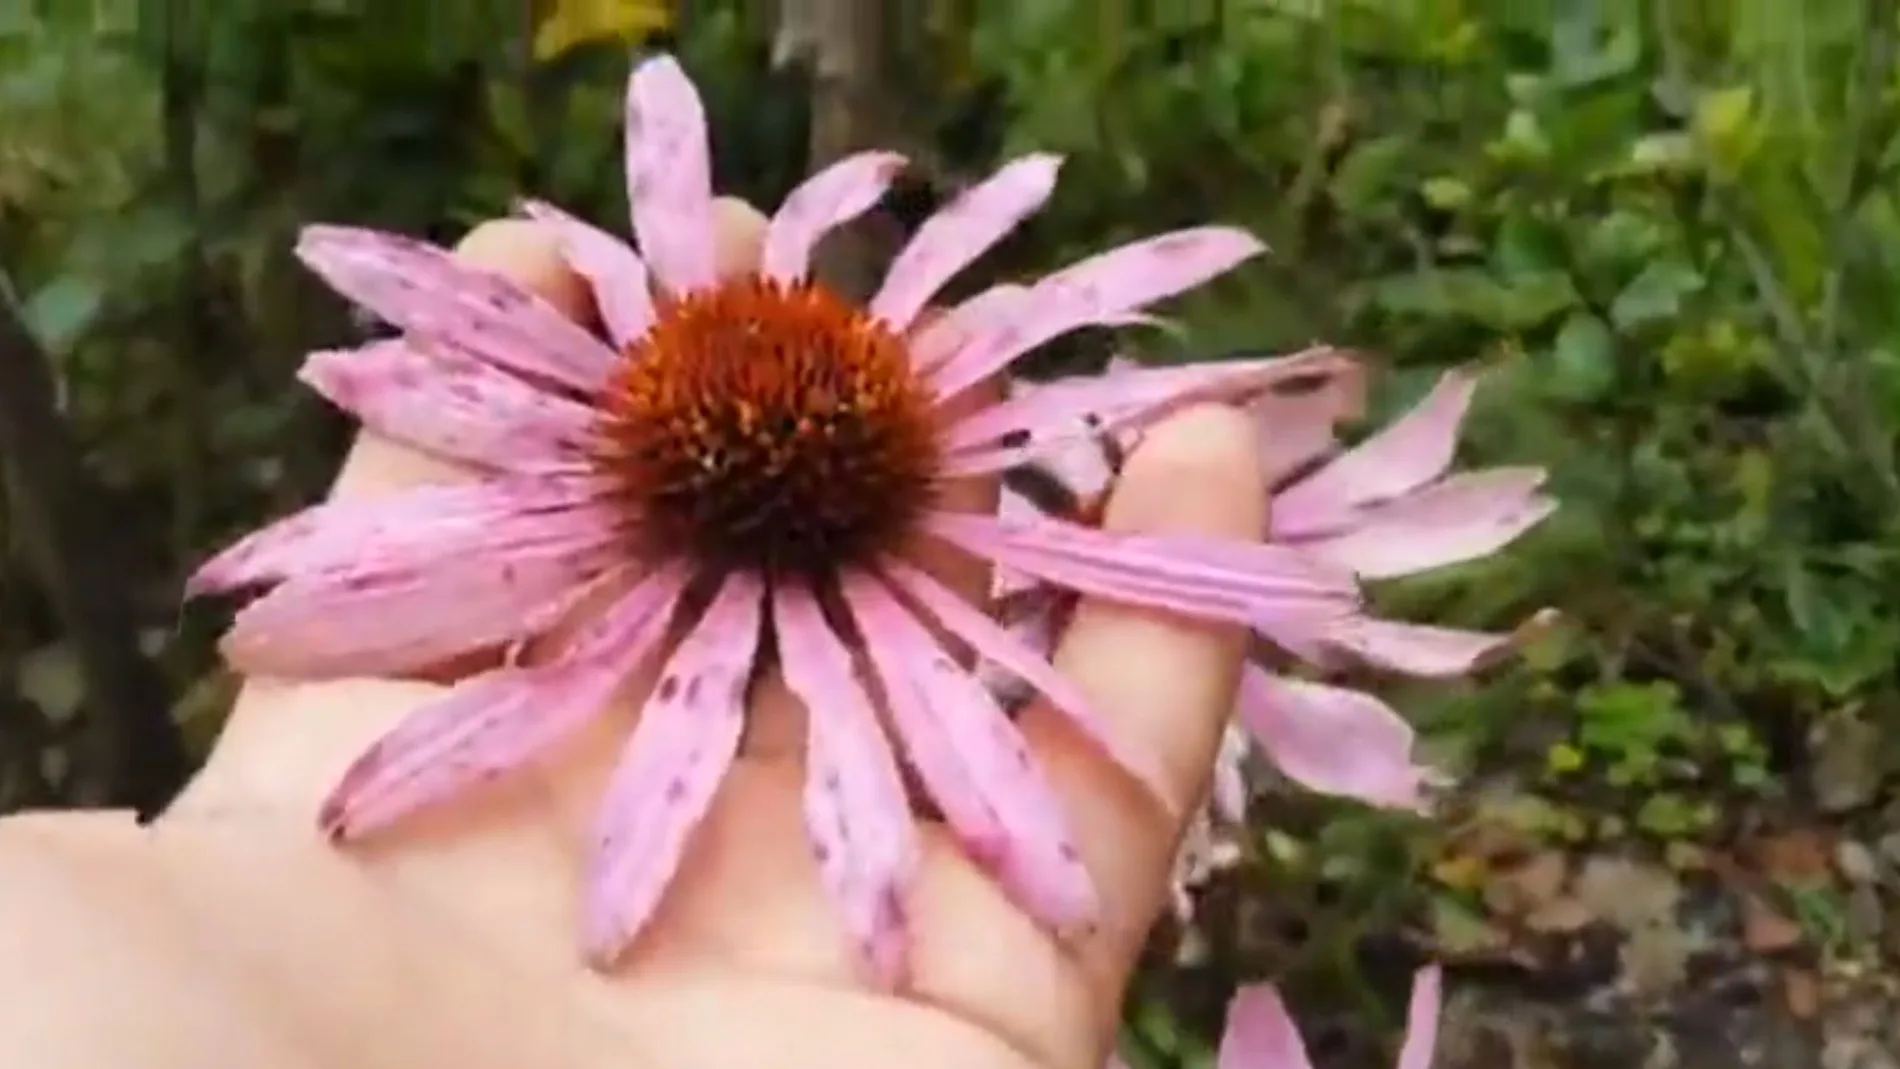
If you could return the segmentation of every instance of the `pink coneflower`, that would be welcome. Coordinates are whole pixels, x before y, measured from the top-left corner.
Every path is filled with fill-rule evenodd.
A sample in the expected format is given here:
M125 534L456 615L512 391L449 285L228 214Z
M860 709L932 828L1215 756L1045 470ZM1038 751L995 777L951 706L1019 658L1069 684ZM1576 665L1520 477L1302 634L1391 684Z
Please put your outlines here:
M1352 571L1363 581L1391 578L1479 559L1504 547L1550 514L1555 503L1541 493L1544 470L1526 467L1450 473L1461 428L1478 380L1469 370L1451 371L1412 411L1353 449L1341 450L1335 426L1363 414L1364 380L1356 364L1336 362L1318 370L1300 393L1268 395L1258 400L1270 508L1267 541ZM1370 693L1283 676L1258 662L1243 673L1236 717L1281 771L1307 788L1396 808L1418 808L1428 773L1413 760L1414 732L1402 717ZM1326 669L1354 661L1419 677L1451 677L1470 672L1509 647L1520 634L1487 634L1381 620L1363 612L1331 618L1315 630L1256 620L1267 658L1295 658ZM1059 436L1071 444L1041 465L1086 510L1113 479L1113 454L1133 444L1134 430L1093 440L1071 427ZM1072 596L1006 572L998 581L1011 629L1033 645L1048 645ZM1107 392L1124 376L1145 377L1154 373L1122 360L1101 375L1018 389L1032 398L1049 390L1072 392L1088 381ZM1239 775L1237 751L1229 747L1217 777L1216 817L1236 820ZM1000 511L1005 517L1044 514L1053 503L1005 490ZM1192 858L1183 860L1183 871L1199 867Z
M606 333L600 338L510 282L406 237L323 225L305 230L297 253L337 291L406 333L404 339L311 357L304 380L380 432L474 466L474 481L377 501L324 503L249 536L202 567L193 593L275 584L239 614L222 648L241 671L301 679L411 671L469 651L512 649L549 634L581 600L614 599L589 627L469 679L395 727L354 762L321 809L322 827L337 840L353 840L523 765L593 716L643 664L658 662L658 679L606 789L587 887L584 946L596 965L614 961L648 922L739 746L750 683L772 665L810 709L806 822L825 882L869 965L887 982L903 976L905 891L919 860L911 807L880 712L921 785L965 846L1024 910L1059 932L1088 927L1098 904L1057 802L1016 727L932 627L1026 679L1121 765L1140 775L1143 755L1123 753L1083 696L1046 661L917 566L916 547L933 542L1086 595L1208 619L1316 634L1357 605L1348 572L1281 546L1180 537L1116 535L1056 519L952 512L939 503L946 482L995 474L1063 441L1055 429L1090 411L1131 429L1192 397L1236 396L1334 362L1332 353L1158 371L982 406L973 390L1027 351L1079 326L1130 321L1142 307L1208 281L1262 250L1244 231L1212 226L1150 238L1080 262L1022 290L992 290L920 325L919 315L945 282L1041 205L1053 188L1058 160L1034 155L1008 164L925 223L864 307L807 279L809 254L823 234L872 208L903 161L888 152L852 155L805 181L771 219L756 273L724 281L715 272L708 140L697 92L670 58L643 62L631 77L625 125L632 220L639 251L546 205L528 210L562 235L571 264L591 285Z
M1306 1046L1276 989L1265 983L1240 988L1229 1003L1225 1029L1218 1054L1217 1069L1314 1069ZM1437 1045L1442 979L1439 968L1427 967L1415 975L1407 1013L1407 1029L1395 1069L1430 1069Z

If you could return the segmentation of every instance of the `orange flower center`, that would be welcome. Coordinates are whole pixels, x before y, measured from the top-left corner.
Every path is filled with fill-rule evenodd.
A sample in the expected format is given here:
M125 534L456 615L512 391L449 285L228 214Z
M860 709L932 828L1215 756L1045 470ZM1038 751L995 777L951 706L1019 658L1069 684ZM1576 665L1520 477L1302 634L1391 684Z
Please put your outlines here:
M939 457L937 430L926 385L913 374L905 340L861 310L817 284L785 285L753 276L661 303L652 329L629 347L607 390L597 464L620 485L647 552L681 555L721 569L830 574L897 548L932 497Z

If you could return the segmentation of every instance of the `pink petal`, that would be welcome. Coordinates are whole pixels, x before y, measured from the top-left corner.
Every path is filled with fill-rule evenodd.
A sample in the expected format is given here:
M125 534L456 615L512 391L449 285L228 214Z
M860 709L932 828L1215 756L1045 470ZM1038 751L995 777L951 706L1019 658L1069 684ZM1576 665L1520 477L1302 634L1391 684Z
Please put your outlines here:
M982 182L968 189L926 221L894 260L885 281L869 306L871 312L899 331L908 328L928 302L949 279L1012 231L1022 220L1039 208L1052 193L1061 161L1054 155L1035 154L1012 161Z
M473 678L403 719L351 765L323 803L320 820L327 833L339 839L359 837L525 765L593 718L661 640L684 581L684 571L666 568L643 579L572 645L561 659L540 667L498 669Z
M501 515L484 528L455 531L445 527L433 543L414 541L379 558L372 546L358 562L318 571L302 570L239 612L219 646L226 660L239 672L306 679L389 674L437 663L460 653L521 641L523 624L542 607L625 557L618 537L595 509L584 507L549 513Z
M1247 232L1227 227L1203 227L1157 236L1091 257L1041 280L1033 288L1024 314L965 348L935 371L931 381L940 400L947 400L1007 367L1016 357L1074 329L1116 319L1208 281L1265 250L1263 245Z
M570 268L588 282L608 338L621 349L643 337L655 318L650 281L645 264L626 242L548 203L528 200L520 207L529 218L554 229L561 243L564 257Z
M1018 730L973 675L950 657L906 608L867 575L847 576L843 593L865 639L865 651L881 679L894 722L917 771L971 855L992 872L1013 900L1041 923L1065 935L1091 928L1099 910L1093 882L1074 847L1061 806Z
M791 192L769 223L765 238L760 271L766 277L784 283L802 282L807 275L812 252L824 235L870 210L887 193L893 179L906 162L903 156L889 152L864 152L847 157L816 173Z
M1431 1069L1438 1035L1442 1001L1442 972L1437 966L1428 966L1415 974L1407 1015L1407 1033L1397 1061L1397 1069Z
M781 586L773 591L775 632L786 685L806 705L809 721L805 814L824 879L866 961L885 988L899 987L907 973L906 894L920 863L913 818L901 778L871 702L856 679L850 651L833 635L815 599L805 589Z
M980 335L999 328L1009 318L1018 314L1029 291L1027 287L1013 284L999 284L966 300L918 328L912 341L912 363L919 374L928 373L957 352L961 347Z
M1253 624L1264 618L1324 621L1352 612L1358 595L1350 577L1287 547L1182 536L1140 536L1111 533L1057 520L1042 519L1011 522L969 514L936 512L924 519L925 530L970 552L1017 571L1093 596L1198 617Z
M1270 984L1253 984L1238 989L1229 1004L1224 1033L1219 1049L1217 1069L1312 1069L1312 1064L1304 1043L1276 989Z
M1395 498L1421 487L1443 475L1454 459L1459 430L1477 386L1476 372L1466 369L1449 371L1425 399L1398 421L1305 479L1278 493L1275 503L1275 528L1289 534L1319 531L1338 524L1357 507Z
M412 567L437 558L443 546L483 537L514 515L529 516L578 509L594 498L594 484L580 479L504 478L474 482L423 486L383 499L323 502L254 531L202 564L186 585L186 596L193 597L271 583L299 575L370 568Z
M443 458L507 471L526 472L573 465L579 458L579 445L595 418L587 407L534 387L485 363L428 353L418 344L403 340L375 342L358 349L317 351L308 356L299 373L300 380L332 403L360 419L365 427L384 437Z
M1477 632L1402 623L1362 617L1343 621L1327 631L1325 641L1374 665L1418 677L1447 678L1466 675L1512 644L1515 635Z
M629 197L634 232L642 255L659 283L675 294L710 287L717 281L710 147L703 105L691 81L673 57L659 56L642 62L631 77L627 93L624 138Z
M598 387L613 366L614 352L546 302L503 275L463 263L444 250L421 241L371 230L317 225L304 227L295 251L301 260L339 293L400 329L523 376L588 392Z
M652 916L684 855L688 836L706 814L736 754L745 723L746 703L761 631L763 590L758 580L743 574L730 577L665 667L618 762L603 801L586 906L585 941L590 959L604 967L629 947Z
M1534 492L1545 476L1541 469L1501 468L1450 477L1435 485L1362 514L1352 528L1338 534L1301 543L1301 548L1320 558L1350 569L1364 579L1392 578L1474 560L1493 553L1525 533L1555 511L1555 501Z
M1126 744L1081 689L1056 669L1042 652L1030 647L926 573L902 561L893 560L884 564L884 571L896 587L919 603L946 631L966 643L978 655L1029 684L1067 717L1101 752L1138 780L1154 788L1163 773L1152 761Z
M1025 455L1049 450L1080 433L1117 434L1151 423L1186 404L1209 400L1226 400L1254 394L1291 379L1329 373L1344 365L1347 359L1331 348L1317 347L1291 356L1156 368L1136 368L1092 376L1076 376L1041 385L993 405L986 406L953 423L946 440L953 450L968 452L1013 435L1028 433L1032 441Z
M1347 360L1317 388L1298 395L1267 393L1255 406L1261 429L1263 470L1269 487L1276 487L1297 472L1339 448L1335 431L1339 424L1363 416L1366 385L1364 368L1355 361Z
M1423 804L1421 792L1426 773L1411 760L1415 737L1410 725L1382 702L1362 692L1277 677L1252 664L1243 673L1238 702L1241 719L1276 766L1291 779L1312 790L1331 795L1355 798L1374 805L1416 810Z

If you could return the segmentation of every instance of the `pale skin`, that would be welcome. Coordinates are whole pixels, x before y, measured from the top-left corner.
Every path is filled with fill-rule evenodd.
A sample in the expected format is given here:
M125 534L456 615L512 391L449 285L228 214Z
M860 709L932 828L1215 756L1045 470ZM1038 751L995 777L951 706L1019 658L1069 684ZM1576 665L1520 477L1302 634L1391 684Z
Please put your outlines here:
M1146 931L1165 898L1171 857L1188 815L1204 796L1243 653L1239 633L1084 602L1055 658L1132 745L1156 761L1148 787L1108 765L1051 710L1031 706L1022 724L1062 798L1104 903L1099 929L1065 944L1035 927L962 855L941 827L925 825L926 860L909 902L914 944L910 985L893 996L868 989L816 874L799 814L801 708L770 684L759 689L747 745L657 917L622 965L606 976L584 967L577 942L580 882L595 798L644 685L636 682L596 730L530 771L415 820L377 843L340 850L318 836L313 814L335 775L371 740L469 666L452 666L426 680L357 680L301 685L249 682L211 759L170 814L144 829L123 813L32 814L0 821L0 1058L37 1069L297 1069L597 1067L864 1069L1099 1069L1113 1040L1123 988ZM1265 522L1255 428L1240 412L1210 407L1186 411L1156 429L1129 460L1104 521L1113 529L1257 538ZM525 222L482 225L459 248L466 260L510 274L574 315L587 315L586 289L562 269L550 238ZM333 494L357 499L463 475L442 463L365 436L350 454ZM757 255L764 220L746 204L720 202L721 268L743 272ZM967 566L943 571L975 597L986 578ZM965 487L974 505L994 488Z

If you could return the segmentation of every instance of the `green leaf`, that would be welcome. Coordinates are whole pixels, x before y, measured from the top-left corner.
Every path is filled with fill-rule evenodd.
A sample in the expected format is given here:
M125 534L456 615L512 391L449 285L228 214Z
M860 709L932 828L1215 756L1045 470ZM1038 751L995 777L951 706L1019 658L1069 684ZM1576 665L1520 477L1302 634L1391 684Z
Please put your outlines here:
M47 351L54 354L64 353L83 336L97 319L104 305L105 293L97 281L75 274L62 275L32 294L21 311L25 321Z
M1567 318L1552 347L1550 363L1550 384L1555 395L1569 401L1586 403L1600 400L1609 395L1616 383L1615 342L1611 330L1599 317L1587 311L1578 310Z
M1611 321L1620 329L1627 329L1675 317L1680 314L1684 298L1699 291L1705 283L1703 276L1691 266L1672 260L1660 260L1652 262L1618 294L1610 310Z
M1390 312L1433 317L1464 317L1501 332L1528 330L1541 324L1576 304L1577 294L1567 275L1559 272L1539 272L1512 279L1508 285L1478 267L1433 268L1376 281L1371 289L1372 302Z

